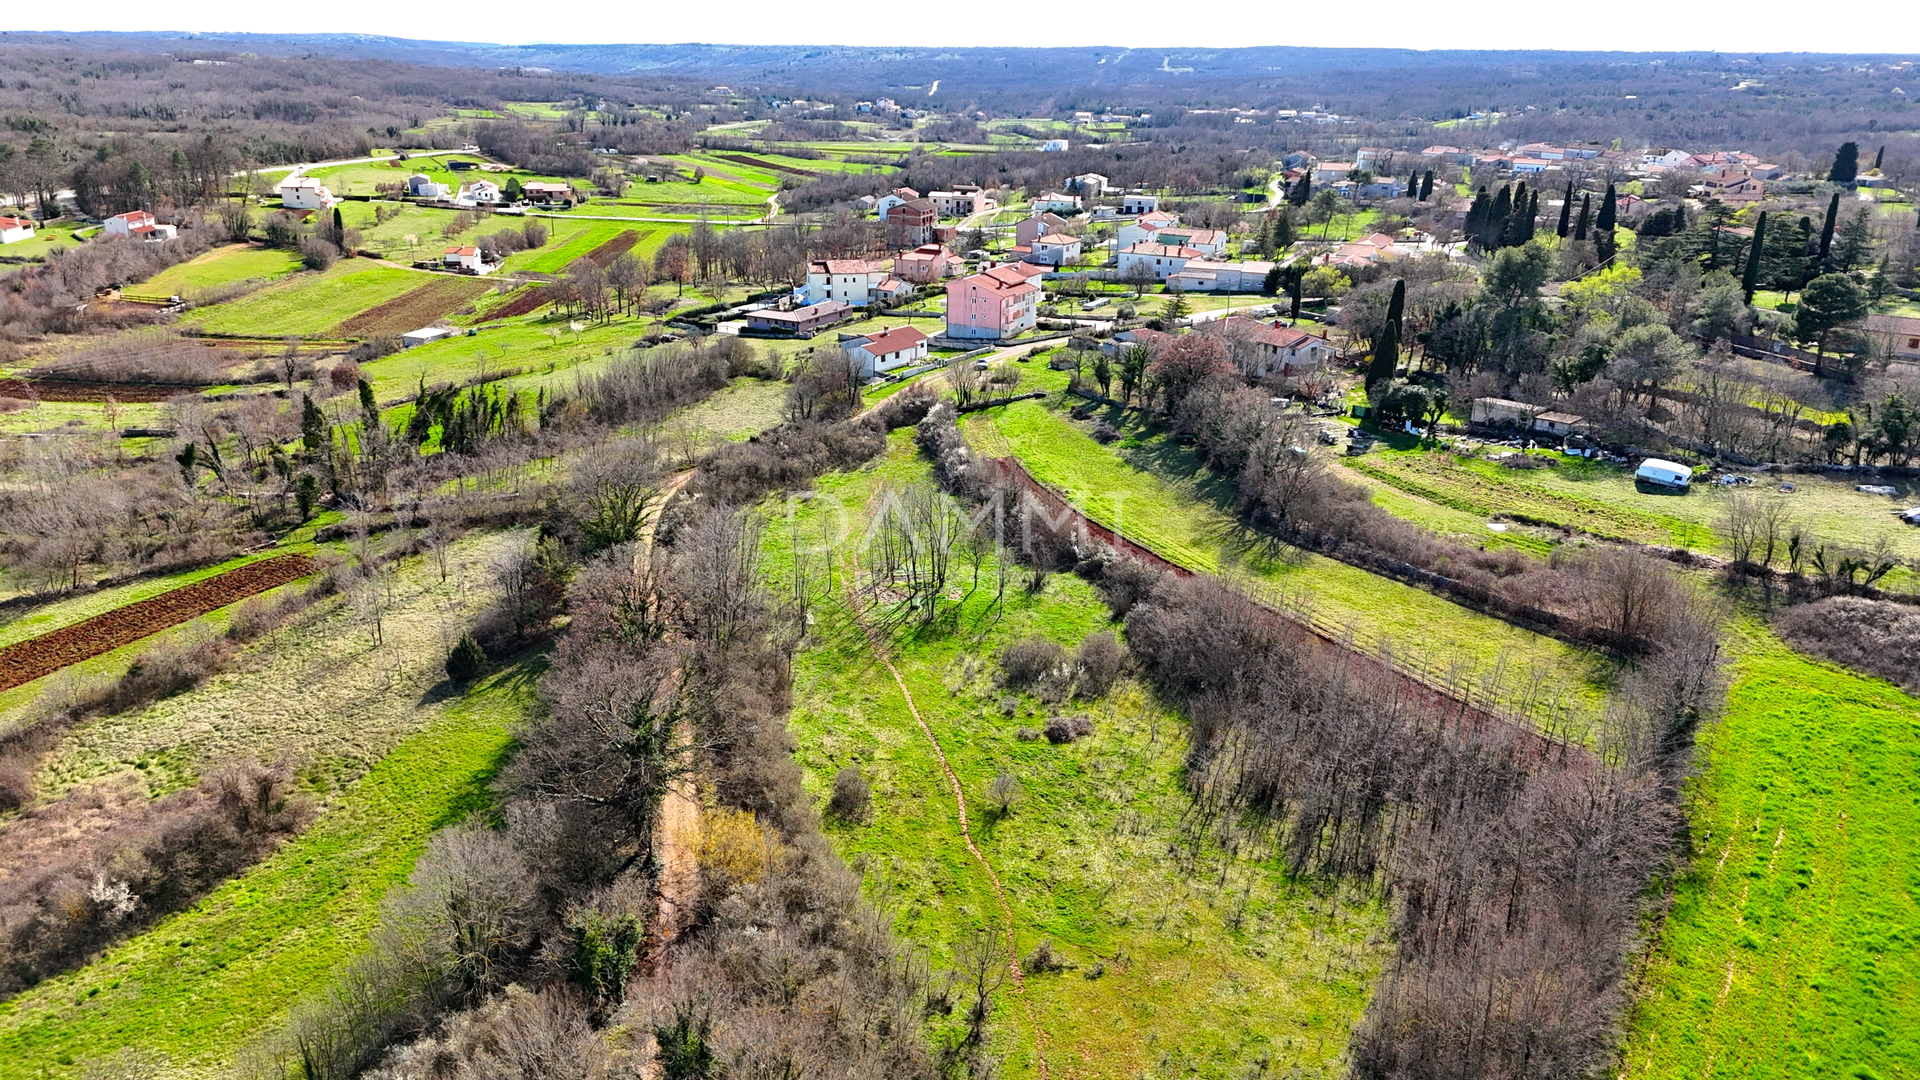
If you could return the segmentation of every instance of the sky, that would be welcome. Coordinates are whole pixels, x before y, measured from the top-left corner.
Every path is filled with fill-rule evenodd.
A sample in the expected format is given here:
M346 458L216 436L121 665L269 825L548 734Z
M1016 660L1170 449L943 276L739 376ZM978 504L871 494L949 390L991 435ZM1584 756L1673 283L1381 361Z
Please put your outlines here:
M850 6L844 20L808 14L789 0L727 0L723 3L569 5L555 18L530 18L523 0L470 0L455 7L419 4L322 6L260 3L256 0L202 0L177 6L120 0L94 0L78 8L32 3L8 12L9 30L171 30L273 33L356 32L411 38L522 43L682 43L1005 46L1099 45L1195 48L1254 45L1421 48L1889 52L1920 53L1920 18L1859 14L1830 19L1808 17L1804 6L1761 0L1733 8L1715 3L1653 8L1483 0L1466 8L1438 8L1429 0L1363 0L1362 4L1304 7L1228 3L1198 17L1185 17L1164 0L1111 0L1090 8L1006 8L967 19L915 18L907 10Z

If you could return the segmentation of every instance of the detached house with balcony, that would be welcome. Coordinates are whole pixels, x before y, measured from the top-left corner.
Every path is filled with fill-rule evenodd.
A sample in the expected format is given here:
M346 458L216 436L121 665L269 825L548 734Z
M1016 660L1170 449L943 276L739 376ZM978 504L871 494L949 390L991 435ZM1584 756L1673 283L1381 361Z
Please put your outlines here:
M326 211L330 209L339 201L328 188L314 178L305 176L295 176L283 181L276 189L281 199L283 208L289 209Z
M947 337L960 340L1002 340L1031 329L1036 325L1037 305L1042 289L1023 268L1008 265L950 281L947 286Z
M143 210L129 212L106 219L101 236L107 237L126 237L149 242L162 242L172 238L178 233L174 225L157 223L153 215Z
M840 301L853 307L864 307L879 300L881 285L892 277L887 269L875 262L857 259L812 260L808 265L807 282L804 290L805 302L811 305L830 300Z
M899 280L920 285L931 284L957 275L964 270L964 261L940 243L929 243L900 254L895 260L893 273Z
M1130 246L1119 252L1117 270L1121 281L1148 280L1163 282L1182 272L1190 261L1203 258L1205 253L1193 248L1166 245L1150 242L1141 242Z

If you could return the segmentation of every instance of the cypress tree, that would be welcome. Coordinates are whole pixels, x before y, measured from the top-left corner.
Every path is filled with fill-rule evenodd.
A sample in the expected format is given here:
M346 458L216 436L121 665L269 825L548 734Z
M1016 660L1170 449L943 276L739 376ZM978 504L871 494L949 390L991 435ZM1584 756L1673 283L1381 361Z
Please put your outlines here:
M328 425L324 415L315 402L311 394L303 395L303 402L301 423L303 447L308 453L316 452L326 443Z
M341 210L336 206L332 212L332 242L338 246L344 246L344 228Z
M1309 200L1311 194L1310 177L1303 175L1296 183L1288 199L1291 204L1297 207L1304 207Z
M1419 201L1427 201L1431 196L1435 174L1429 169L1424 172L1418 197Z
M1482 227L1490 209L1487 189L1483 187L1478 190L1466 216L1464 232L1468 240L1476 245L1480 243Z
M1852 183L1858 176L1858 147L1855 142L1849 141L1842 144L1838 151L1829 175L1829 180L1838 183Z
M1884 144L1877 149L1872 168L1873 172L1879 172L1882 167L1885 147Z
M1504 185L1494 196L1490 208L1482 225L1482 233L1481 246L1483 250L1495 250L1499 248L1512 210L1512 194L1510 188Z
M1566 188L1562 210L1559 217L1557 229L1557 235L1563 239L1569 237L1574 189L1572 181L1568 181Z
M1524 224L1525 239L1528 243L1535 238L1539 211L1539 190L1536 188L1530 193L1528 211Z
M1767 213L1762 210L1757 221L1742 279L1742 286L1746 304L1751 304L1759 282L1765 239Z
M1303 296L1303 286L1305 267L1297 265L1291 271L1289 285L1290 310L1289 319L1295 323L1299 320Z
M1610 183L1603 197L1603 204L1596 218L1595 227L1595 235L1596 253L1603 264L1609 262L1617 252L1617 240L1614 232L1617 219L1617 200L1614 185Z
M1816 255L1816 263L1821 272L1825 272L1836 227L1840 193L1835 192L1832 197L1825 218Z
M1390 301L1385 324L1374 343L1373 356L1366 373L1366 386L1370 397L1378 394L1378 388L1392 379L1398 367L1400 338L1405 298L1405 282L1402 278L1396 282Z
M1407 186L1403 197L1411 199L1417 198L1418 190L1418 175L1417 174L1410 174Z
M1575 230L1574 239L1578 241L1586 241L1591 215L1591 193L1582 193L1582 205Z

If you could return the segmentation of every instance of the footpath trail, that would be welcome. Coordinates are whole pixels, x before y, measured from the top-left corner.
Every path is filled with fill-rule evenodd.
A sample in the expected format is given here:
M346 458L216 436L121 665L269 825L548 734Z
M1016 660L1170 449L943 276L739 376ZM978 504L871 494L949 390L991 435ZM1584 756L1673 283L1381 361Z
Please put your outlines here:
M1020 995L1028 1026L1033 1036L1035 1057L1040 1080L1048 1080L1046 1032L1036 1019L1018 953L1013 912L1000 878L991 862L976 844L972 832L963 788L947 757L937 736L918 710L912 694L892 659L889 645L874 629L866 618L859 594L857 553L849 551L847 581L850 611L875 654L887 668L915 722L932 748L950 787L956 808L958 826L966 849L983 871L991 885L1001 911L1008 956L1008 972Z
M0 690L11 689L265 591L312 573L313 561L304 555L288 554L256 562L0 649Z
M655 838L662 869L656 893L655 935L648 955L657 966L677 938L685 931L694 909L699 883L697 851L701 833L701 814L696 777L690 773L675 777L669 784L660 809ZM636 576L650 572L657 522L665 507L694 475L691 468L674 476L663 486L652 515L644 527L634 567ZM692 743L692 730L682 721L675 733L675 744L683 749Z

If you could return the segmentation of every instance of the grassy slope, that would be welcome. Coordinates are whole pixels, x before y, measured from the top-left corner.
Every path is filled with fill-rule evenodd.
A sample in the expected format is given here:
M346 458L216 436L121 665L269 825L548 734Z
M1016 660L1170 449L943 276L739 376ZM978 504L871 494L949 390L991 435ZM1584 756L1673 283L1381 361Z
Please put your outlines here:
M518 670L497 677L459 699L429 707L434 717L336 800L313 826L265 862L213 892L194 908L171 918L78 971L53 979L0 1006L0 1079L76 1075L79 1065L129 1046L163 1052L187 1075L217 1076L241 1047L361 947L385 892L405 878L432 831L486 805L485 783L507 751L511 726L530 707L530 681Z
M195 311L187 321L212 333L271 336L295 335L324 337L345 319L413 290L429 280L417 272L351 259L342 261L323 273L301 275L238 300Z
M137 291L165 295L182 294L189 290L202 289L253 279L269 279L283 276L299 268L299 257L290 251L239 245L231 245L210 252L188 262L175 265L159 273L139 287Z
M1004 716L988 659L1004 644L1036 632L1069 644L1108 624L1105 609L1083 581L1056 574L1039 597L1027 597L1014 585L1004 614L989 612L990 584L968 604L953 633L898 642L896 662L967 792L976 839L1001 876L1015 913L1017 946L1023 955L1047 939L1076 969L1027 979L1033 1017L1044 1031L1052 1071L1082 1077L1169 1075L1240 1077L1261 1058L1279 1075L1342 1076L1347 1033L1363 1008L1383 954L1384 912L1369 903L1337 903L1292 886L1270 865L1225 857L1211 844L1189 849L1180 819L1189 803L1180 783L1185 725L1130 683L1103 702L1070 707L1095 719L1096 734L1069 747L1016 739L1020 726L1043 727L1047 709L1025 696L1015 717ZM952 945L977 926L1000 926L998 903L960 840L950 790L896 686L836 601L815 607L817 641L797 659L793 725L810 786L823 794L838 768L857 764L874 784L874 813L868 824L829 826L837 848L850 859L865 859L870 893L891 911L900 930L945 963ZM901 432L877 470L825 478L818 487L859 513L880 481L924 481L926 472ZM1011 1076L1036 1075L1027 1007L1009 986L996 1019L996 1037ZM1001 770L1018 776L1027 794L1010 819L985 822L983 790ZM778 519L766 532L771 577L787 580L792 529ZM803 538L818 526L817 510L797 516Z
M1532 672L1542 673L1548 698L1577 717L1591 714L1600 701L1607 668L1593 654L1472 611L1434 595L1324 557L1270 547L1248 533L1223 508L1231 500L1224 483L1207 472L1189 452L1161 436L1147 439L1135 448L1104 447L1046 403L1029 401L987 411L968 425L970 439L987 424L1005 441L1000 448L975 440L983 453L1015 452L1039 480L1065 492L1092 517L1183 564L1244 579L1254 589L1301 606L1317 624L1335 633L1348 632L1362 645L1397 645L1396 660L1439 679L1458 666L1477 686L1480 679L1497 679L1496 696L1511 703L1526 691ZM1556 707L1536 700L1528 715L1551 716Z
M1920 1075L1920 752L1920 702L1883 682L1800 656L1753 617L1736 624L1734 681L1725 720L1704 738L1709 762L1693 803L1695 865L1678 881L1674 903L1645 975L1643 994L1627 1040L1627 1077L1829 1077L1868 1080Z

